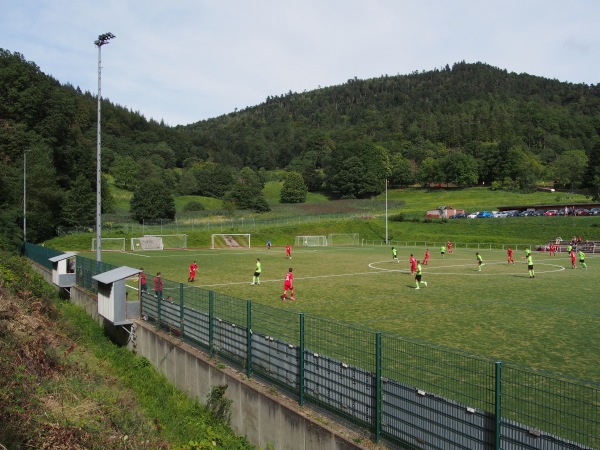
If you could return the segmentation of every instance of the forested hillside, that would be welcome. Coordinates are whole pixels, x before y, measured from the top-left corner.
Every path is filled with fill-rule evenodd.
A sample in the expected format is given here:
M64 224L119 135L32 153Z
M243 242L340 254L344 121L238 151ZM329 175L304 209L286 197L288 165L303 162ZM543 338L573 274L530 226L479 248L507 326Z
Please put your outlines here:
M103 98L102 105L102 170L119 188L134 192L131 211L133 219L171 218L176 214L172 195L201 195L223 199L226 208L265 211L270 208L261 193L266 169L288 169L281 202L302 202L307 191L322 191L334 198L364 198L383 192L387 175L393 187L438 183L466 186L484 183L495 188L528 190L541 181L556 181L569 188L587 187L594 196L600 191L600 86L566 83L525 74L515 74L484 64L461 63L438 70L365 80L351 79L345 84L307 92L268 97L263 104L184 127L168 127ZM0 243L21 241L24 161L27 165L27 239L36 243L53 236L59 226L93 225L95 216L96 132L97 96L53 79L19 53L0 50ZM113 209L109 184L103 183L103 213Z

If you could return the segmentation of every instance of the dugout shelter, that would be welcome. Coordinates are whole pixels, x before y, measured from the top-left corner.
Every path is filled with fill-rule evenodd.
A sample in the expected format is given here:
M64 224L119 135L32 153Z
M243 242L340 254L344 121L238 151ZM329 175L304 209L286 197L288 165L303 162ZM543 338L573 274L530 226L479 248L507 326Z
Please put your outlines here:
M142 270L124 266L105 272L101 273L92 277L93 280L97 281L98 291L98 314L105 318L114 325L131 325L134 319L139 318L139 299L130 301L127 299L126 286L125 282L127 278L134 276L138 276Z
M69 271L70 262L77 254L73 252L67 252L48 259L52 264L52 282L60 288L69 288L76 284L76 277L75 273Z

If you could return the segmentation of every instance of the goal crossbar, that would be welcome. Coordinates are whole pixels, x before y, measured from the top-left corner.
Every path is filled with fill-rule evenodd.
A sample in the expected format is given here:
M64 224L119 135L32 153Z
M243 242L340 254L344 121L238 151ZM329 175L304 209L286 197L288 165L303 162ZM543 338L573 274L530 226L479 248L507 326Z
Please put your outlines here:
M328 244L327 237L323 235L305 235L303 236L296 236L296 246L327 246Z

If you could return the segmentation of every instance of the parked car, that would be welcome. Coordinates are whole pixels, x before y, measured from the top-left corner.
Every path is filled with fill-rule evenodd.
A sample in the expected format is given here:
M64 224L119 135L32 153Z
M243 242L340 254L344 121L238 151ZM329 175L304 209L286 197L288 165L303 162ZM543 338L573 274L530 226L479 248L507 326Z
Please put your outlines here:
M523 217L530 216L533 214L533 210L524 210L519 212L519 217Z
M544 210L536 210L534 211L533 211L531 215L534 216L543 216L545 212Z
M600 208L598 207L596 207L589 210L589 215L600 215Z
M555 216L559 213L558 212L557 210L548 210L544 212L545 217L546 216Z
M580 208L575 210L574 215L579 216L585 216L589 215L589 210L584 208Z
M495 218L504 218L508 217L508 212L504 211L499 211L492 213L492 215Z
M505 212L507 213L507 217L518 217L520 215L519 211L515 210Z
M479 213L480 212L473 212L475 213L471 213L467 215L467 218L472 219L477 218L477 217Z
M464 213L459 213L452 215L448 218L453 219L460 219L465 218L468 216Z
M489 211L481 211L483 212L479 212L476 217L479 218L490 218L492 217L492 213Z

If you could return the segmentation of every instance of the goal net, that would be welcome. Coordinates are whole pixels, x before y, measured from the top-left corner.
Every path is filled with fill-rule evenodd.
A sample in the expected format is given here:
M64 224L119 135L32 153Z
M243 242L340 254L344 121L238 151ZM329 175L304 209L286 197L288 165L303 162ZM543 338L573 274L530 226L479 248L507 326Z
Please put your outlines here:
M251 248L251 234L212 234L211 241L211 249L220 248Z
M125 238L101 238L100 244L101 251L125 251ZM92 238L91 250L93 251L97 250L97 238Z
M311 236L296 236L296 246L328 246L327 236L313 235Z
M187 249L187 234L172 234L170 235L145 235L139 238L131 238L131 250L152 250L175 249Z
M349 233L345 234L337 233L333 233L328 235L328 245L332 246L335 245L360 245L359 233Z

